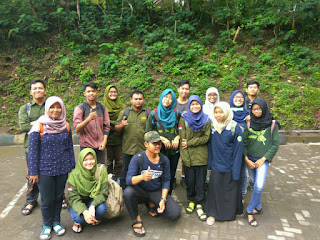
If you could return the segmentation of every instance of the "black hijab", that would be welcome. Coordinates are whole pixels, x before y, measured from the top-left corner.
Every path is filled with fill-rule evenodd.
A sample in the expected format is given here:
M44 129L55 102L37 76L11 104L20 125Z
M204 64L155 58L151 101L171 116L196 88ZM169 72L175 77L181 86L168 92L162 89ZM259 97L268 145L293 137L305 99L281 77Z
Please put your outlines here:
M268 108L267 102L263 99L261 98L257 98L252 101L252 106L250 110L251 121L250 126L252 129L256 131L260 131L265 129L271 126L273 118L273 116L270 112ZM259 105L262 110L262 114L261 117L257 117L252 113L253 105L255 104Z

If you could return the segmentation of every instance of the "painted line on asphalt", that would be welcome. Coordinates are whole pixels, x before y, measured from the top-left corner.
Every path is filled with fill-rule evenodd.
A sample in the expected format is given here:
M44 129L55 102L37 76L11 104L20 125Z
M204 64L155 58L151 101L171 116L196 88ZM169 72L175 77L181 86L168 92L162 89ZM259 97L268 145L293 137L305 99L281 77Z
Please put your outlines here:
M27 188L27 183L25 183L25 184L20 190L14 197L12 200L2 212L0 216L0 218L5 218L9 213L12 209L18 200L25 191Z

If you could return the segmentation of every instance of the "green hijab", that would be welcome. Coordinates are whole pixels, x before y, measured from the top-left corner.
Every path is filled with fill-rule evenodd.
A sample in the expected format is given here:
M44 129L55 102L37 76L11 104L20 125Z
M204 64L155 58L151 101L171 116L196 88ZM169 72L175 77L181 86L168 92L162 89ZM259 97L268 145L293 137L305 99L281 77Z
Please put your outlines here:
M121 110L122 110L126 107L125 106L121 101L119 97L119 94L116 100L111 100L108 95L110 88L116 88L115 85L108 85L105 90L104 97L104 104L107 108L109 115L110 120L112 120L116 121Z
M96 181L95 176L95 172L97 168L97 161L96 154L94 150L90 148L84 148L80 153L78 157L78 161L74 170L69 174L68 181L77 191L80 195L85 196L89 196L90 198L94 198L99 195L101 187L101 185L107 182L108 180L107 172L105 167L103 166L101 169L100 176L98 181ZM95 161L95 165L92 170L88 170L83 167L83 161L84 159L89 153L93 154Z

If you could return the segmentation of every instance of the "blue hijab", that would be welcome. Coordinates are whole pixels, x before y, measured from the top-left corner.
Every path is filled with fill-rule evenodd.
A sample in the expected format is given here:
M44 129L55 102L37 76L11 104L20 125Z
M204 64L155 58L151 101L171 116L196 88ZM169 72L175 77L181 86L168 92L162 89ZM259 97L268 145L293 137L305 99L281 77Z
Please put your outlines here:
M161 94L159 103L157 109L158 117L162 124L165 129L170 129L174 127L176 123L176 115L174 111L174 107L176 106L176 99L174 91L171 89L165 89ZM162 103L163 98L170 93L171 93L172 97L172 102L170 106L168 107L164 107Z
M245 104L245 95L243 91L239 90L235 90L231 95L230 100L229 99L231 110L232 110L234 114L233 116L233 120L240 124L245 124L246 120L244 119L249 115L249 111L248 110L244 108ZM233 102L234 96L240 92L243 96L244 100L242 105L239 107L235 106Z
M193 95L189 97L188 102L188 112L183 114L184 119L186 120L189 126L193 132L199 132L203 127L207 121L208 117L208 115L204 113L203 112L203 105L201 100L199 96L197 95ZM190 111L190 106L192 101L196 101L201 104L201 109L198 113L194 113Z

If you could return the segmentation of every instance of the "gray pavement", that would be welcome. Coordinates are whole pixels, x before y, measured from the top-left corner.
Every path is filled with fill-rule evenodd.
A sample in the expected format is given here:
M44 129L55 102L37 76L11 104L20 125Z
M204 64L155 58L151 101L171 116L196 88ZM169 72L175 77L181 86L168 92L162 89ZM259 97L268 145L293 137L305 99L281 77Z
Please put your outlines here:
M187 201L185 191L178 183L173 195L183 210L179 222L169 222L164 217L154 218L148 215L144 206L140 206L140 212L147 233L144 239L172 239L187 240L224 239L230 240L259 239L320 239L320 144L306 144L296 143L294 144L281 145L274 162L270 167L264 191L262 197L262 202L264 211L263 215L256 216L260 226L256 228L249 226L243 215L238 215L235 221L227 222L218 222L213 226L208 226L205 222L200 222L195 214L187 215L184 211ZM23 205L25 200L25 193L24 188L26 181L24 177L26 173L24 151L21 145L0 147L0 162L2 169L0 176L1 183L0 188L1 199L0 204L0 239L39 239L42 224L40 208L37 207L30 216L22 216L20 209ZM131 222L126 208L118 218L104 221L100 226L86 226L81 234L76 234L71 231L72 222L67 210L62 210L62 223L68 232L60 239L137 239L133 234L131 228ZM251 192L250 189L244 201L245 207L250 200ZM75 147L77 155L80 147ZM54 234L51 239L59 239Z

